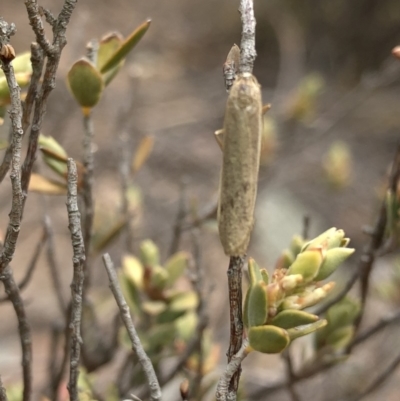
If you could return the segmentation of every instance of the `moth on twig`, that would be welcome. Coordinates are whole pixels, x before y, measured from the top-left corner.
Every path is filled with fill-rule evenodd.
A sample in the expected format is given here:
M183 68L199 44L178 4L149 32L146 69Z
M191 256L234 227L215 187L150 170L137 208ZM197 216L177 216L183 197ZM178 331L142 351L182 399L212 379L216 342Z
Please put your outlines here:
M225 253L230 256L240 256L246 253L254 221L254 213L260 156L262 120L262 104L260 87L255 77L249 73L245 73L237 77L230 91L226 107L223 131L223 162L221 174L218 213L219 236Z

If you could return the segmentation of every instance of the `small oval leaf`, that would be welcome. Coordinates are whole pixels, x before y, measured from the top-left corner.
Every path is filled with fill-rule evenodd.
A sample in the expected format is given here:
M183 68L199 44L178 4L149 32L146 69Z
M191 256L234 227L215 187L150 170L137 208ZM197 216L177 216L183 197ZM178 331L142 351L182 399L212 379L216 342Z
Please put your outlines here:
M78 104L83 108L89 109L95 106L100 100L104 87L103 79L101 74L91 62L84 57L73 64L73 65L67 75L69 87Z
M286 330L279 328L275 326L267 325L263 325L265 326L251 327L248 334L249 340L249 345L255 350L260 352L269 354L274 353L280 353L289 345L290 341L289 336Z

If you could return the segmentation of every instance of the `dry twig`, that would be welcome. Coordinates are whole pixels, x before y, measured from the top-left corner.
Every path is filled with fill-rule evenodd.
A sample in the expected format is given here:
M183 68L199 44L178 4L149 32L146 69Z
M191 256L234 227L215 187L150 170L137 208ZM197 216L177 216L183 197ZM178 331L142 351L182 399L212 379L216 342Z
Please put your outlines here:
M84 169L82 185L82 195L84 206L83 220L84 234L84 241L86 252L85 281L85 291L89 288L91 271L89 263L90 243L92 235L92 231L94 212L93 187L94 178L93 175L94 165L93 142L92 144L94 133L93 126L93 122L90 114L86 114L83 119L84 127L84 138L83 142L84 154Z
M57 299L59 308L62 315L66 315L65 314L67 310L67 306L66 302L63 297L62 284L60 280L59 271L55 255L55 248L54 235L51 218L50 218L49 214L45 212L44 217L43 223L45 231L47 235L47 259L50 269L50 274L52 279L54 292Z
M77 184L78 176L75 162L69 157L67 164L68 170L68 188L67 203L69 227L73 249L73 278L71 286L71 294L72 298L71 307L71 320L69 325L71 340L70 365L70 377L68 387L70 397L72 401L79 401L77 384L79 373L80 353L82 340L80 332L81 328L82 300L84 276L85 251L81 227L81 219L78 207L77 190Z
M180 195L178 207L178 211L175 223L173 227L173 236L169 250L169 255L172 255L178 251L179 246L181 238L183 225L187 214L186 205L186 184L185 179L182 179L180 191Z
M239 72L243 74L244 72L253 73L253 68L254 62L257 55L255 48L255 34L256 20L254 16L254 11L253 0L240 0L240 4L239 11L241 15L242 25L242 32L240 48L241 53L240 62Z
M144 350L135 328L131 317L129 308L123 295L118 280L112 261L109 254L103 254L103 261L109 278L110 288L113 294L119 309L121 317L127 330L128 334L132 344L132 349L136 354L146 376L148 385L150 389L150 399L156 401L161 400L161 389L152 364L150 359Z
M23 278L18 285L18 287L20 291L24 289L29 283L30 281L40 255L41 251L47 240L47 236L45 232L44 231L42 235L39 239L34 252L26 270L26 272ZM5 302L9 300L8 296L5 296L0 298L0 303Z
M10 63L13 58L3 54L5 46L9 50L13 48L8 44L10 37L15 33L15 27L13 24L9 25L0 18L0 63L5 75L10 92L11 104L10 114L12 130L12 143L11 172L10 176L12 187L12 204L3 248L0 255L0 279L3 283L8 297L11 301L17 317L22 353L23 383L24 387L23 392L23 401L30 401L32 393L32 357L31 334L30 329L23 302L17 285L15 282L12 271L9 265L15 253L16 245L20 230L24 198L21 186L21 178L20 157L23 133L22 126L22 110L20 98L20 89L17 83L12 65Z
M387 367L387 368L382 371L368 386L364 391L350 399L347 401L359 401L363 399L363 398L377 390L380 387L388 380L400 365L400 353Z
M293 378L295 377L294 369L289 349L288 349L283 352L282 356L285 361L287 374L288 382L288 391L292 400L293 401L301 401L301 399L296 390L293 382Z
M217 386L216 397L217 401L229 401L236 398L231 398L228 388L231 382L234 375L240 368L241 363L248 354L249 352L247 349L248 345L248 341L246 338L243 342L239 352L232 357L231 360L227 366L225 371L220 378Z

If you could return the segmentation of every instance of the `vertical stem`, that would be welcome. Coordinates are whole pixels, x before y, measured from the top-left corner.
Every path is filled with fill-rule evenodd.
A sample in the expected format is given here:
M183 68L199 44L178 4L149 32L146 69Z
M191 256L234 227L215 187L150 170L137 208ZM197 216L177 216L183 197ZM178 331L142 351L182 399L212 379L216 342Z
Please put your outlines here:
M247 72L252 73L253 69L254 62L257 55L255 48L255 34L256 20L254 14L254 9L253 0L240 0L239 11L241 15L242 24L241 49L240 66L239 70L241 74Z
M73 278L71 286L71 294L72 298L71 305L71 320L69 326L71 334L70 372L70 378L68 386L71 401L79 401L77 384L79 373L80 354L82 341L81 336L82 299L84 280L85 250L81 227L81 218L77 201L77 181L78 177L75 163L72 159L68 159L68 192L67 203L69 227L73 249Z
M93 179L94 164L93 143L92 143L94 134L93 123L90 112L85 114L83 119L84 129L84 138L83 142L84 154L84 164L85 170L83 176L83 189L82 193L84 206L84 212L83 225L84 229L83 234L86 255L85 268L85 290L90 286L91 271L89 263L90 246L90 242L92 234L93 219L94 213L93 190L93 185L94 177Z
M243 337L242 303L242 271L245 259L245 256L231 256L227 274L228 276L229 299L230 309L230 345L227 353L228 361L229 363L235 354L241 349ZM233 393L236 394L238 389L241 371L240 364L231 380L229 387L229 393Z
M23 388L23 401L30 401L32 394L32 343L30 327L22 298L17 285L14 280L10 266L7 266L0 274L0 279L3 283L7 294L14 308L18 321L18 328L22 351Z

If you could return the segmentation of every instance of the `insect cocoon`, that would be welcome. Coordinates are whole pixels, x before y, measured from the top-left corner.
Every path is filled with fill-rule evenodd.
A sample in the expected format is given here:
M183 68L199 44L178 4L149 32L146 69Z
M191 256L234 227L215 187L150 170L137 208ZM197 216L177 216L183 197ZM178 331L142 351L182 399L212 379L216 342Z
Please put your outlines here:
M244 73L235 80L229 94L226 107L223 131L223 161L221 174L218 213L218 223L220 240L226 254L230 256L240 256L246 253L254 221L254 212L256 197L260 155L262 120L262 104L260 87L255 77L249 73Z

